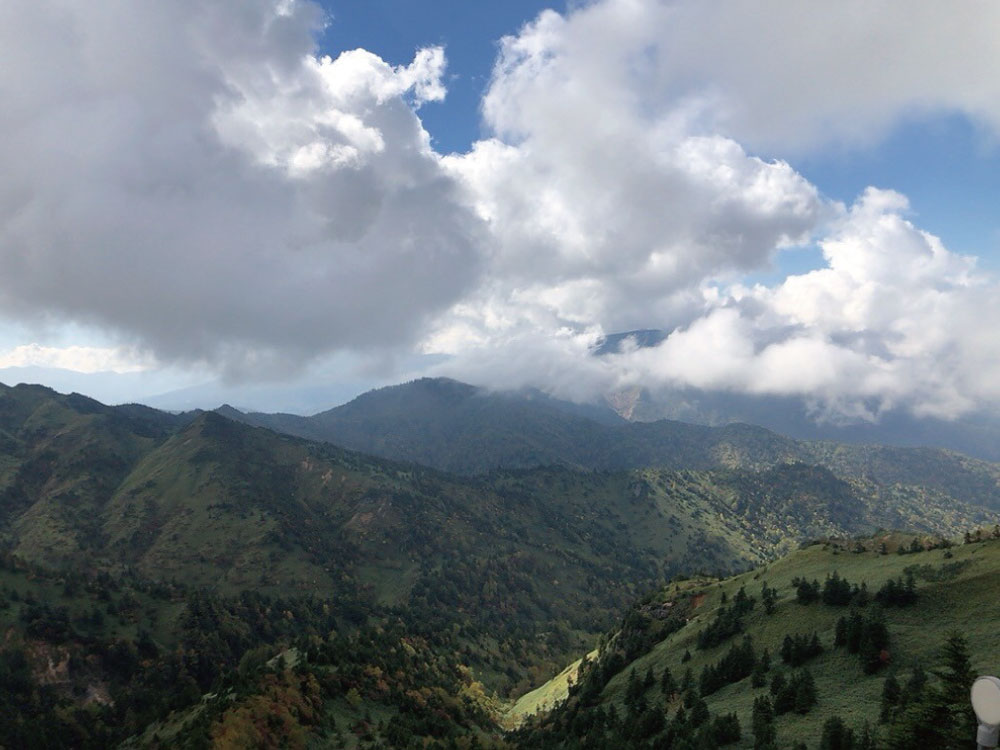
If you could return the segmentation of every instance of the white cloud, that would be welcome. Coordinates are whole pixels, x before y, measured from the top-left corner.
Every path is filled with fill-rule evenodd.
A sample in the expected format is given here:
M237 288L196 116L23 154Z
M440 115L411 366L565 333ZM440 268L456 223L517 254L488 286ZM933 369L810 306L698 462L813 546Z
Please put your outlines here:
M432 315L458 300L479 275L486 234L455 181L444 171L413 108L444 96L442 50L419 50L412 65L394 68L361 49L331 59L315 56L314 33L325 20L315 3L268 0L145 3L14 0L0 5L0 311L15 320L60 319L111 330L169 362L207 362L236 375L254 377L288 370L334 349L396 346L412 341Z
M5 351L0 351L0 369L15 367L32 367L55 368L82 373L134 373L146 371L154 368L156 363L148 358L130 351L116 348L76 346L58 347L43 346L38 344L19 345Z
M821 243L827 267L791 277L776 285L702 287L704 312L686 325L677 327L660 345L596 358L589 353L600 331L542 333L540 328L510 326L486 345L478 341L440 371L471 376L495 386L545 385L561 395L580 399L638 385L650 388L688 388L765 395L797 395L812 405L818 417L836 420L874 420L888 410L903 407L918 415L951 418L1000 400L1000 342L993 331L1000 318L1000 289L995 281L976 272L973 259L949 252L938 238L920 230L904 217L906 199L895 193L870 189L833 226Z
M150 3L7 0L0 9L0 310L16 321L72 321L104 330L169 364L202 363L249 378L285 372L337 350L409 348L455 355L450 373L497 385L538 385L575 398L636 384L803 396L827 415L869 418L895 407L946 417L1000 400L997 283L910 222L904 196L870 189L850 208L829 202L785 161L760 158L759 153L790 154L839 142L869 143L902 119L926 113L958 112L995 131L1000 124L996 3L884 2L725 4L678 0L598 0L561 15L549 10L504 41L481 111L491 135L465 154L437 155L419 118L420 106L444 98L445 51L420 49L411 64L393 67L371 52L356 49L334 58L317 55L314 34L326 22L317 4L301 0L233 0ZM745 273L767 268L784 248L812 241L824 251L825 267L769 286L740 283ZM672 331L660 346L596 359L588 350L603 332L645 327ZM69 362L115 362L113 351L70 356L39 349L15 355Z
M729 276L767 264L777 248L806 238L826 210L814 187L785 163L764 161L749 155L731 138L691 133L684 111L645 98L643 76L634 74L634 51L655 42L657 29L643 27L641 19L610 2L610 14L600 4L566 18L547 11L515 37L505 39L483 107L486 121L498 136L476 144L469 154L446 157L446 165L467 185L496 240L486 286L477 298L476 307L487 316L499 306L514 307L520 316L551 318L557 325L598 323L612 330L647 325L651 319L666 327L684 323L697 313L697 286L707 278ZM603 42L591 46L595 13L606 15Z
M770 0L764 3L715 3L696 0L602 0L573 15L571 36L549 26L549 37L561 36L558 47L580 60L589 49L595 60L588 73L613 56L626 63L620 67L642 82L642 97L654 107L682 103L702 130L728 135L755 149L764 148L786 154L835 142L874 143L902 118L951 111L969 116L995 133L1000 132L1000 81L990 73L1000 65L1000 5L990 0L963 0L949 4L928 0L842 0L838 2L804 3L794 0Z
M975 92L998 84L967 84L975 64L949 44L970 33L970 51L982 50L996 14L992 7L886 3L809 6L780 2L758 6L604 0L563 16L549 11L505 41L482 109L495 137L445 161L477 197L478 208L498 239L487 283L443 318L426 347L458 356L440 371L496 385L540 385L567 396L604 393L633 385L801 396L829 419L871 419L900 405L919 414L950 417L998 399L1000 350L989 332L1000 319L996 283L976 271L974 260L949 252L941 241L909 223L905 196L869 188L850 209L821 199L816 189L784 162L767 162L749 155L733 137L764 145L808 146L834 139L867 137L921 107L990 117ZM743 271L764 268L783 246L809 240L819 242L827 266L774 285L747 288L737 281ZM658 326L673 332L660 346L597 359L587 353L599 332Z

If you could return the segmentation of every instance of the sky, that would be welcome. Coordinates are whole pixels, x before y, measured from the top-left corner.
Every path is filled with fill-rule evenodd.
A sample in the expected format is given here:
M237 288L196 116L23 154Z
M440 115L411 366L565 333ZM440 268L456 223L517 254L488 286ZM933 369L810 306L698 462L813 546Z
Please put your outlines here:
M181 391L191 399L310 411L368 387L421 375L446 375L493 387L533 386L580 401L635 386L802 397L821 419L876 420L891 410L951 419L1000 405L1000 312L996 275L1000 269L1000 79L1000 7L992 2L703 3L692 0L602 0L549 4L536 2L231 0L162 2L7 0L0 16L0 381L34 378L117 403ZM589 352L603 334L641 327L670 333L659 346L596 359Z

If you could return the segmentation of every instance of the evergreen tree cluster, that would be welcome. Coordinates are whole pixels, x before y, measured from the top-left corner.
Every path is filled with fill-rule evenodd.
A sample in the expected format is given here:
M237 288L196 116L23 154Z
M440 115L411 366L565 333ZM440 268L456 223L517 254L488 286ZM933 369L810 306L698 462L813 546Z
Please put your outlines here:
M858 655L862 668L866 674L873 674L886 665L889 659L888 649L890 638L888 628L878 612L864 615L856 611L848 617L838 618L835 631L835 648L844 648L850 653Z
M795 671L787 680L781 672L776 672L770 687L770 691L773 697L773 709L776 716L791 712L802 714L808 713L818 702L818 696L813 675L806 669Z
M729 684L735 683L751 675L758 662L752 641L749 636L745 636L741 644L732 646L722 659L713 665L707 665L703 668L699 680L699 687L702 696L708 696Z
M888 747L921 747L954 750L970 747L975 740L977 722L969 700L969 690L975 676L971 666L966 639L961 634L955 633L948 637L941 650L942 668L934 671L935 681L919 680L916 686L909 685L902 691L895 705L883 706L889 720Z
M550 716L530 720L510 737L515 746L531 750L550 748L601 750L609 747L666 750L696 750L722 747L739 741L743 733L735 712L712 716L704 699L692 688L684 691L684 699L670 717L669 708L646 703L639 692L647 681L630 673L629 684L634 698L624 717L613 706L585 706L577 702L571 702Z
M697 648L706 649L718 646L733 636L742 632L744 627L743 617L753 609L756 600L746 594L745 590L742 586L734 597L731 606L720 606L715 618L697 637Z
M650 668L648 668L643 679L639 678L633 666L629 673L625 696L625 704L631 713L641 713L647 706L644 696L647 691L657 683Z
M777 736L775 721L775 712L770 698L766 696L758 696L754 701L752 711L752 729L754 737L754 750L768 750L775 747Z
M761 600L766 614L769 615L773 614L776 610L777 598L778 593L776 588L768 586L766 582L762 583Z
M837 571L835 571L827 577L824 583L821 598L824 604L831 606L846 606L850 604L852 596L851 585L846 579L840 577Z
M820 586L819 581L814 579L812 582L797 577L792 580L792 584L796 591L796 601L801 604L807 605L820 600Z
M913 573L907 573L905 580L901 577L888 580L875 595L875 601L885 606L905 607L914 605L917 600L917 595Z
M914 667L905 685L901 686L895 675L891 674L887 677L884 683L880 701L880 714L879 721L884 724L894 719L898 713L909 704L918 700L923 696L928 680L928 675L918 662Z
M821 654L823 650L816 631L810 636L803 634L788 634L783 640L780 655L783 662L792 667L799 667L809 660Z
M796 602L806 605L819 601L826 605L839 607L848 606L865 607L870 597L865 583L857 584L852 584L846 579L842 577L835 571L829 575L821 586L818 580L809 581L803 578L796 577L791 581L796 591Z
M820 750L875 750L877 745L875 734L867 723L863 726L860 733L856 734L853 729L849 728L840 716L835 715L828 718L824 723L819 746Z

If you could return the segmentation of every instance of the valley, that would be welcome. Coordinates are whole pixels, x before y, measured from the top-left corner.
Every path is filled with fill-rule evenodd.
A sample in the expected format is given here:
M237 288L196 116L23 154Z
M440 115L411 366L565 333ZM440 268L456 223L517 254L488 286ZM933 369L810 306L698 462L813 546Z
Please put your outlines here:
M671 581L721 579L803 554L797 548L808 539L863 539L903 528L932 545L1000 522L996 466L945 451L800 443L754 427L703 428L670 422L625 426L536 397L463 395L454 407L456 384L417 382L386 406L375 392L354 408L354 433L393 437L395 446L421 446L425 456L447 456L452 473L418 464L407 449L388 459L263 428L214 412L171 414L137 406L112 407L35 386L0 387L0 540L3 546L0 619L8 638L2 672L14 720L3 744L49 746L266 747L278 737L300 737L300 746L407 747L409 742L511 744L509 705L539 705L529 693L594 647L634 603ZM445 392L446 408L412 397L412 387ZM288 727L270 738L247 739L278 718ZM469 445L462 432L480 431L485 442ZM561 689L542 688L549 708Z

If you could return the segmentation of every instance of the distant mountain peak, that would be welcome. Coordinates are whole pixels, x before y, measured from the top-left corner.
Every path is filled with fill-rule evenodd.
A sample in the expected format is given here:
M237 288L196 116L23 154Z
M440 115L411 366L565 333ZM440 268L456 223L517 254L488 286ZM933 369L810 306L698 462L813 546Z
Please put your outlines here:
M243 411L234 407L229 404L224 404L212 410L217 414L239 421L242 421L246 413Z
M591 352L596 356L602 356L610 354L620 353L626 340L632 340L637 348L646 348L658 346L668 336L667 332L659 329L638 329L629 331L609 334L602 338L595 346Z

